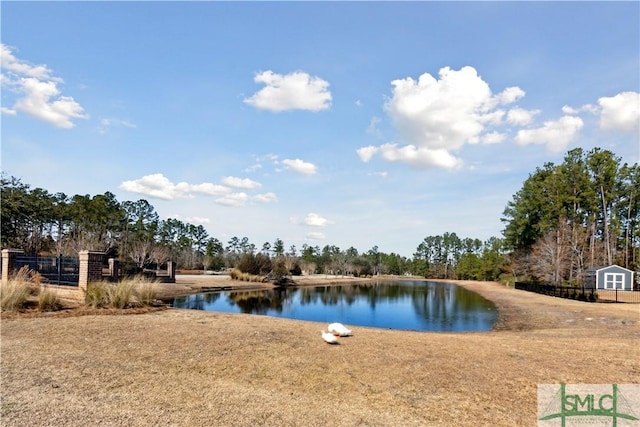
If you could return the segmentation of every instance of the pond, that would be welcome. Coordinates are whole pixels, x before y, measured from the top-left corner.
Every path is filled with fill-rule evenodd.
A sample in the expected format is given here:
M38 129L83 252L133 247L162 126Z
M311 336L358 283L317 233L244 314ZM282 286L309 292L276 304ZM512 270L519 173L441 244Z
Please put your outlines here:
M294 287L268 290L230 291L196 294L175 298L172 305L177 308L224 312L254 314L327 323L340 322L348 326L361 326L405 330L430 331L490 331L497 319L497 311L494 304L478 294L453 284L406 280L397 281L309 287Z

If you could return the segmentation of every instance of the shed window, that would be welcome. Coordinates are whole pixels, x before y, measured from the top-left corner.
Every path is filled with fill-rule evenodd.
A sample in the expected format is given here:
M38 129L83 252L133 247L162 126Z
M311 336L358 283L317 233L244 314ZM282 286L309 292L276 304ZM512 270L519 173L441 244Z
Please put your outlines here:
M624 274L620 273L605 273L604 280L604 289L624 289Z

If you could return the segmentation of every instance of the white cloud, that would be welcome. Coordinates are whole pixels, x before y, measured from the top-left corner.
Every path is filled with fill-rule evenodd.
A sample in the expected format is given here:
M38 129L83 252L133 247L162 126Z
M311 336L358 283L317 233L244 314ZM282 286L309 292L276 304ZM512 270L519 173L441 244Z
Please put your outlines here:
M4 114L15 116L17 114L16 110L5 107L0 107L0 111Z
M211 222L209 218L201 217L186 217L185 220L187 223L196 224L208 224Z
M274 193L270 192L269 193L259 194L254 196L253 199L259 202L264 203L270 203L275 202L278 200L276 195Z
M483 81L474 68L467 66L457 71L447 67L439 69L439 80L427 73L422 74L416 81L410 77L392 81L392 96L385 104L385 109L399 134L401 141L406 144L403 148L390 143L377 147L364 147L357 152L361 159L366 162L379 152L386 161L404 162L417 167L438 168L457 168L463 163L451 153L466 144L482 141L486 124L496 125L501 123L505 112L495 109L498 105L511 103L525 95L524 91L517 87L511 87L494 96L487 83Z
M553 152L561 152L567 147L569 143L576 139L580 130L583 126L583 121L579 117L571 116L563 116L558 120L545 122L543 126L535 129L527 129L518 131L515 140L519 145L538 144L545 144L549 150Z
M579 108L576 108L566 105L562 107L563 114L568 115L577 115L580 113L585 112L595 114L599 114L600 108L591 104L586 104Z
M236 207L245 205L249 197L245 192L241 192L239 193L234 193L228 194L223 197L219 198L215 200L216 203L227 206L232 206Z
M406 163L415 167L440 167L449 169L453 169L462 166L462 161L450 154L447 150L442 148L434 149L423 147L417 147L413 145L408 145L400 147L392 143L387 143L379 147L382 158L390 162L399 162Z
M368 146L366 147L362 147L356 150L357 153L361 160L362 161L366 163L366 162L370 161L373 157L379 150L379 148L375 146Z
M295 225L299 225L300 224L300 220L296 217L290 217L289 220L290 223Z
M317 227L323 227L330 223L329 222L329 221L318 214L316 213L308 213L302 222L306 225Z
M260 164L255 164L253 165L248 167L244 169L244 172L251 173L249 172L254 172L262 168L263 166Z
M257 161L268 160L274 162L275 162L278 160L279 156L275 154L271 153L270 153L268 154L267 154L258 158Z
M226 187L210 183L192 184L181 182L177 184L173 183L162 174L158 173L144 176L140 179L122 182L119 187L122 190L155 198L166 200L171 200L179 198L189 198L193 197L193 193L198 193L210 195L219 195L227 193L231 190Z
M255 157L255 164L246 168L243 172L254 172L258 170L263 168L262 162L271 162L277 165L278 161L278 155L271 153Z
M506 138L506 135L502 133L496 132L489 132L491 133L484 134L481 139L482 144L495 144L503 142Z
M323 233L319 232L310 232L306 234L306 238L310 240L323 240L325 239L325 235Z
M89 119L88 115L84 113L83 107L70 96L62 96L58 86L64 80L52 76L51 71L44 65L32 65L15 57L12 53L10 48L0 42L0 55L2 70L2 86L18 94L18 98L11 109L3 109L4 113L21 111L41 120L52 124L57 127L68 129L74 127L73 119Z
M487 124L498 125L502 123L505 115L505 110L496 110L494 111L488 112L479 118L479 121L483 124ZM476 136L469 139L470 140L478 139L478 137Z
M525 96L525 92L521 88L517 87L509 87L502 92L495 96L495 101L499 104L508 104L512 103Z
M533 120L534 117L540 113L540 110L527 110L517 107L509 110L507 114L507 122L514 125L520 126L524 126L530 124Z
M388 176L388 172L384 171L380 172L376 172L370 173L367 175L372 176L378 176L384 178L386 178Z
M185 192L194 192L209 195L215 196L227 193L231 191L228 187L211 183L191 184L183 183L179 183L176 187L184 186Z
M261 187L260 183L247 178L241 179L243 178L229 176L222 179L222 183L230 187L248 189L255 189Z
M251 97L244 99L244 102L257 108L277 112L292 110L299 110L320 111L330 108L332 96L328 89L329 83L319 77L312 77L308 74L303 72L295 72L285 75L277 74L271 71L266 71L256 75L254 79L255 83L262 83L267 85Z
M285 159L281 161L286 167L288 169L301 174L306 175L314 175L317 171L317 167L311 163L305 162L300 159Z
M16 75L20 75L28 77L31 77L42 80L59 80L52 77L51 72L45 65L32 65L25 61L19 59L15 57L7 45L0 43L0 60L2 64L2 68Z
M570 115L575 115L579 114L580 110L569 106L567 105L566 105L562 107L562 110L563 114Z
M181 215L177 214L173 214L168 216L170 218L174 218L181 221L191 224L208 224L211 222L209 218L201 217L184 217L184 219Z
M382 133L378 127L378 126L381 121L381 119L377 117L372 117L366 131L369 134L379 138L382 137Z
M393 97L386 103L385 107L402 136L411 143L431 149L458 149L472 136L476 135L482 131L482 126L479 120L481 108L492 98L489 86L480 78L472 67L464 67L459 72L446 67L439 71L440 81L425 72L417 81L410 78L392 81L393 88Z
M124 127L128 128L133 129L137 128L137 126L129 121L115 118L102 118L98 127L98 132L102 135L107 134L111 128L116 127Z
M600 124L601 129L606 130L619 130L627 132L638 132L640 123L640 93L636 92L623 92L611 97L603 97L598 99L598 103L601 107Z
M125 181L120 184L119 188L126 191L166 200L170 200L180 196L176 192L174 184L161 174L153 174L151 175L147 175L137 180Z
M24 97L17 100L13 109L24 112L32 116L52 124L57 127L64 128L71 128L75 125L70 119L77 118L87 119L89 115L85 115L83 107L75 101L72 97L60 96L60 92L55 81L43 81L33 78L20 78L20 83Z

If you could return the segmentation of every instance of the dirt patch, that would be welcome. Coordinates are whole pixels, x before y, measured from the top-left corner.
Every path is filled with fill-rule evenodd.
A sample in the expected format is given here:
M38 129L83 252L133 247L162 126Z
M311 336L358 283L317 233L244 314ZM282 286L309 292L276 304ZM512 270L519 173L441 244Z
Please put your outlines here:
M501 316L495 332L463 333L404 332L352 326L354 335L333 346L323 343L320 334L323 324L262 316L169 309L133 315L86 315L3 319L1 332L2 426L64 426L75 425L160 426L431 426L530 426L536 424L537 383L640 383L640 305L588 303L549 297L503 287L494 283L458 282L495 302Z

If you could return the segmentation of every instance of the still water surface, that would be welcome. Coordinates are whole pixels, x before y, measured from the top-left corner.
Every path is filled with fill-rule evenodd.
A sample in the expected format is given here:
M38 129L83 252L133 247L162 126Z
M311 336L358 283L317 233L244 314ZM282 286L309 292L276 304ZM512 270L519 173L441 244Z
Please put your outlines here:
M229 291L191 295L175 298L173 307L211 311L266 315L275 317L331 323L339 322L349 326L360 326L406 330L431 331L486 331L491 329L497 318L497 311L495 305L478 294L452 284L420 281L404 280L400 281L373 283L247 291Z

